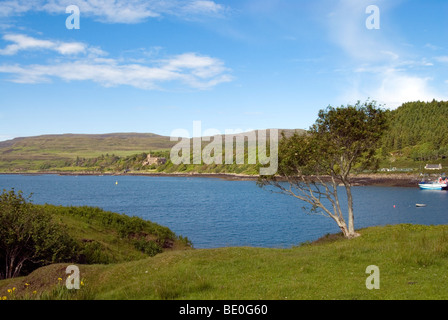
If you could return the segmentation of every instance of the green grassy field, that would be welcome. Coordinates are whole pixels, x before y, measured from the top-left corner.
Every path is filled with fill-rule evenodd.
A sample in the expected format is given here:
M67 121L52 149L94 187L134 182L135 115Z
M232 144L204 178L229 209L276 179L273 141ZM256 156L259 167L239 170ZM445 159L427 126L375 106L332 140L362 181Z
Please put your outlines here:
M139 299L185 299L204 300L231 299L244 300L248 299L281 300L321 300L398 299L448 299L447 269L448 265L448 226L394 225L396 226L374 227L360 230L361 237L349 240L336 236L330 236L319 241L288 249L276 249L241 247L183 250L165 252L152 257L105 265L80 265L80 274L83 284L80 290L66 290L59 279L66 279L65 269L68 264L56 264L38 269L28 276L11 280L0 281L0 296L9 299L103 299L121 300ZM366 268L371 265L379 266L380 274L380 288L371 290L366 289ZM12 293L7 292L13 288L17 288Z

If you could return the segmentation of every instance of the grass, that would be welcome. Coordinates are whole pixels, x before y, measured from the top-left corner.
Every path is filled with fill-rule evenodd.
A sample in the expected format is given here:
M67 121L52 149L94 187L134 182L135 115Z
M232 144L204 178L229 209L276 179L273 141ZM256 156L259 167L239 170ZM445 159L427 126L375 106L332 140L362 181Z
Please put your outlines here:
M164 252L153 257L106 265L80 265L80 275L87 284L73 295L57 295L57 277L66 278L64 263L41 268L26 277L0 282L0 296L8 296L7 289L16 286L15 298L24 299L24 283L30 283L29 289L37 291L35 299L108 299L117 300L138 299L171 300L175 299L212 300L228 299L245 300L304 300L313 299L323 300L340 299L344 300L373 299L448 299L447 273L448 261L448 226L394 225L396 226L374 227L360 230L361 237L349 240L338 237L327 237L317 242L286 249L277 249L238 247ZM366 290L366 268L371 265L379 266L380 273L380 290Z

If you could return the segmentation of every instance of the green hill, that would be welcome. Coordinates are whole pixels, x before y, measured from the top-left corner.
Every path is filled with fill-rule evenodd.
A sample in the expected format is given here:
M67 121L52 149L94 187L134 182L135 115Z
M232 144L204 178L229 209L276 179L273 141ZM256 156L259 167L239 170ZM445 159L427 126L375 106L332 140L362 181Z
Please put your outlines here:
M115 133L98 135L90 134L78 134L46 135L33 137L17 138L7 141L0 142L0 171L22 171L39 170L51 168L60 168L73 165L76 159L91 159L103 156L112 158L123 157L155 150L166 150L174 146L176 142L171 142L169 137L148 133Z
M169 159L171 149L179 141L170 141L170 137L147 133L115 133L99 135L79 134L48 135L32 137L18 138L12 140L0 142L0 172L43 172L48 171L71 172L101 172L144 171L154 171L155 167L143 167L142 164L149 152L155 156L160 156ZM188 167L183 165L174 166L169 160L166 165L156 169L165 172L192 171L214 173L224 172L228 171L237 173L248 172L256 172L257 165L233 166L216 165L208 166L197 165ZM257 137L257 131L239 134L245 137L246 145L245 149L246 159L248 150L247 145ZM287 136L298 130L282 129ZM202 147L206 146L210 142L204 141Z
M431 102L414 102L406 103L390 113L390 127L384 141L385 147L391 150L402 150L406 148L412 148L411 156L416 159L420 157L431 158L429 157L445 156L448 151L448 102L440 102L435 100Z
M419 101L406 103L389 113L389 130L385 133L381 152L384 160L383 165L386 167L406 167L421 171L427 163L441 163L445 166L448 165L448 101L436 101L434 100L430 102L423 102Z

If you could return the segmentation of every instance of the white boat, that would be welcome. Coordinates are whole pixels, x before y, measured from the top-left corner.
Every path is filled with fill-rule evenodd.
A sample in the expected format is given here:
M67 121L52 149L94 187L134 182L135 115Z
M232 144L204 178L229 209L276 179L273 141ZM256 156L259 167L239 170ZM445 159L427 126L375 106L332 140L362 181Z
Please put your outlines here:
M426 204L416 204L416 207L426 207Z
M447 179L443 180L440 177L439 180L436 182L431 181L429 182L424 181L419 183L419 185L420 189L433 190L443 190L447 189L448 185Z

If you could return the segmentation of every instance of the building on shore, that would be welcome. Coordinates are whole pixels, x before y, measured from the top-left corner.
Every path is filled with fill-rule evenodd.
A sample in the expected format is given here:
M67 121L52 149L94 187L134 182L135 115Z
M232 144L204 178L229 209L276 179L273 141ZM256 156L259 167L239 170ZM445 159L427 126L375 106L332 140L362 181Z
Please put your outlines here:
M435 165L437 164L426 164L425 169L428 170L442 170L442 166L441 164Z
M152 157L150 153L146 156L148 157L143 161L142 165L144 166L151 165L162 165L166 163L166 158L162 157Z

